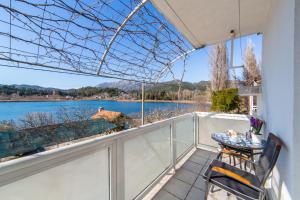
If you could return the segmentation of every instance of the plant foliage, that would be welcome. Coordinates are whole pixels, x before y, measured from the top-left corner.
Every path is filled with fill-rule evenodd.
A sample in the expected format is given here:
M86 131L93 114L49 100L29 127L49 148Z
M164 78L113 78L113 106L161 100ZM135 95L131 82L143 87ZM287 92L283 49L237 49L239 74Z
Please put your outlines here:
M223 112L229 112L234 110L238 108L239 106L238 88L229 88L228 89L224 89L219 91L214 91L212 94L212 105L211 109L212 111Z

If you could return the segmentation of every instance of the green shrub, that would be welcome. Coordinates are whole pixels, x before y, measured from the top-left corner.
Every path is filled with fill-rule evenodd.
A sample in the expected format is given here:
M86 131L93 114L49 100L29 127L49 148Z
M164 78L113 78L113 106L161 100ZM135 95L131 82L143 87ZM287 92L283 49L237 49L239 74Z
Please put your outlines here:
M238 93L238 89L234 88L227 88L229 89L225 89L218 91L216 91L212 93L212 105L211 109L212 111L221 112L229 112L234 110L238 108L239 106L239 100Z

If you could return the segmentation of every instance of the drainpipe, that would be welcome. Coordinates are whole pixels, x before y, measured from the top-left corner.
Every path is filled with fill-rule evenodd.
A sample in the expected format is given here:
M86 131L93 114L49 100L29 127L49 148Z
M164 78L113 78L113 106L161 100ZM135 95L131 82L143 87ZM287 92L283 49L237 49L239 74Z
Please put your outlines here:
M254 103L254 99L253 96L249 96L249 114L251 117L254 113L253 114L253 109L254 105L253 107Z
M231 35L231 53L230 64L230 68L234 69L233 68L234 66L233 65L234 61L233 63L234 57L234 45L235 31L233 30L232 29L230 33Z
M142 101L141 116L141 125L144 125L144 83L142 83Z

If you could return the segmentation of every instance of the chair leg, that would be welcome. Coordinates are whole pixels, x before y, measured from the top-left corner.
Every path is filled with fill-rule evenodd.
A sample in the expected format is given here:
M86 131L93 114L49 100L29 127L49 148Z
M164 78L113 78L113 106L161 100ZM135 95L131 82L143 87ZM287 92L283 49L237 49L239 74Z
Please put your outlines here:
M206 181L206 187L205 194L205 198L203 199L207 200L208 198L209 193L210 183L209 181Z
M266 195L265 192L261 192L259 195L259 200L265 200L266 199Z
M210 186L210 181L212 173L212 171L210 171L207 176L207 178L205 188L206 189L205 192L205 200L207 200L209 192Z
M214 185L212 185L210 189L210 192L213 193L214 191Z
M253 167L254 166L253 163L249 163L250 171L251 174L251 171L255 171Z
M222 161L222 154L224 153L220 152L219 153L216 158L217 160Z
M235 167L236 165L236 161L235 156L231 156L233 157L233 161Z
M242 159L240 157L239 162L240 162L239 166L240 164L240 169L244 168L242 166Z
M251 157L251 163L253 171L255 172L256 168L255 170L255 165L253 164L254 162L254 158L252 154Z
M213 193L221 190L223 190L219 188L215 189L215 185L211 184L210 188L211 186L210 191L210 193Z

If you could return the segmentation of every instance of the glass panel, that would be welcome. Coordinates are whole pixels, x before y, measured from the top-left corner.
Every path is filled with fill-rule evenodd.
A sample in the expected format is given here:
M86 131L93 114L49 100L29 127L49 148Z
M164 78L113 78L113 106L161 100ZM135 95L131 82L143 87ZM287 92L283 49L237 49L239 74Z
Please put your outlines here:
M1 199L10 200L109 200L109 163L108 148L105 149L97 151L73 161L67 163L50 169L26 178L4 186L0 187L0 193Z
M142 133L139 135L124 142L124 151L125 185L125 199L132 199L138 195L141 192L162 173L171 165L170 152L171 152L170 145L171 147L170 134L170 126L166 126L150 132L144 134Z
M220 132L225 132L228 130L233 130L237 132L244 133L246 133L249 129L249 119L244 115L222 114L206 114L202 113L204 114L200 114L198 118L199 134L198 138L199 144L206 146L217 147L219 146L217 142L211 138L211 134L213 133Z
M176 158L178 158L186 152L194 143L194 126L193 117L191 117L189 118L181 119L175 122L175 136L174 134L175 142L176 154Z
M0 158L11 156L21 155L25 153L37 151L39 149L44 149L45 147L52 146L56 144L60 144L66 142L92 136L115 128L117 126L103 119L99 119L97 120L89 120L71 123L65 123L34 128L23 129L18 131L12 130L0 130ZM51 137L48 136L51 135Z

